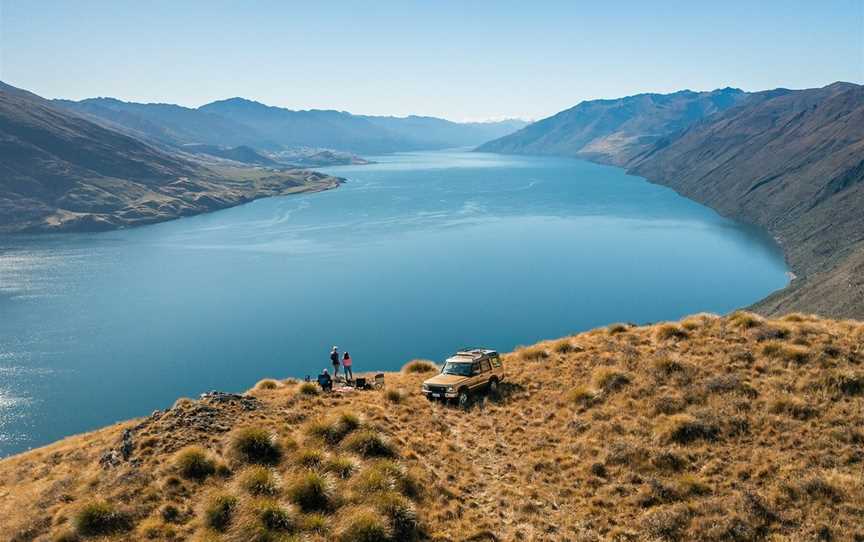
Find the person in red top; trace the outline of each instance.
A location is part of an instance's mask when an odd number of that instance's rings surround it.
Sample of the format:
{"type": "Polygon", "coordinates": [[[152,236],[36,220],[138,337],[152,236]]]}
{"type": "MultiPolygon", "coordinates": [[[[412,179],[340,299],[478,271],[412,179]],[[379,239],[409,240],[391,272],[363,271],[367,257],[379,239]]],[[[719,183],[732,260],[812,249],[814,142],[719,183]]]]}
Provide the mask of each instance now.
{"type": "Polygon", "coordinates": [[[348,351],[345,351],[343,355],[342,366],[343,364],[346,380],[350,381],[353,380],[352,360],[348,351]]]}

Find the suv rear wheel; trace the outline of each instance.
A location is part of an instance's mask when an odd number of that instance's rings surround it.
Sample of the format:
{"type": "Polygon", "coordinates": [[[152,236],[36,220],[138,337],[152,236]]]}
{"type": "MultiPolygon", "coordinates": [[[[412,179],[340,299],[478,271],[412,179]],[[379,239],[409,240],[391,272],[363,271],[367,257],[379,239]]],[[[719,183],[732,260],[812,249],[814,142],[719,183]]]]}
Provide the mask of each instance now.
{"type": "Polygon", "coordinates": [[[497,396],[499,388],[498,382],[496,378],[492,378],[489,383],[488,390],[491,395],[496,396],[497,396]]]}

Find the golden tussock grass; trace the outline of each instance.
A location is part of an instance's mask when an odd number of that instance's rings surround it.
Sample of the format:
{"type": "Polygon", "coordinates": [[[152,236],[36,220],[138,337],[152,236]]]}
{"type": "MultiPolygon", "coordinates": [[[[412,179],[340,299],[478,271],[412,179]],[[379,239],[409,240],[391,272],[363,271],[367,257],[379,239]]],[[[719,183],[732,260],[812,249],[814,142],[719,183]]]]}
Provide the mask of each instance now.
{"type": "Polygon", "coordinates": [[[398,391],[399,401],[385,391],[320,394],[315,384],[278,382],[251,390],[254,408],[184,399],[162,415],[125,422],[0,461],[0,540],[180,540],[216,542],[263,541],[448,541],[835,540],[864,540],[864,324],[826,320],[800,313],[773,320],[743,311],[726,316],[700,315],[652,326],[615,325],[523,348],[504,356],[507,376],[497,397],[480,398],[468,411],[426,402],[419,392],[420,383],[438,370],[421,361],[408,362],[399,373],[387,373],[388,390],[398,391]],[[118,445],[125,428],[134,431],[132,458],[113,467],[100,467],[100,456],[118,445]]]}

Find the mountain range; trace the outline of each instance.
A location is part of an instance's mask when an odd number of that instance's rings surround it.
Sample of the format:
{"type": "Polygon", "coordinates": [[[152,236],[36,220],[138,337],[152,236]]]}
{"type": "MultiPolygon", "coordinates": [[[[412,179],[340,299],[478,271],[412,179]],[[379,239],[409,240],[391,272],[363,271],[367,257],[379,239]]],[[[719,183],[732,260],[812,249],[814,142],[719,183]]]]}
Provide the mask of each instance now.
{"type": "Polygon", "coordinates": [[[233,147],[245,146],[264,151],[277,151],[302,147],[314,147],[361,154],[369,154],[475,146],[514,131],[526,125],[524,121],[514,120],[480,123],[459,123],[432,117],[386,117],[355,115],[347,112],[328,110],[310,110],[298,111],[272,106],[241,98],[234,98],[213,102],[197,108],[190,108],[168,104],[145,104],[125,102],[111,98],[94,98],[79,101],[55,100],[58,105],[111,124],[113,128],[126,131],[170,145],[199,144],[233,147]]]}
{"type": "Polygon", "coordinates": [[[838,317],[864,317],[864,193],[864,86],[848,83],[836,83],[823,88],[800,90],[778,89],[750,94],[731,88],[699,93],[684,91],[666,95],[646,94],[619,99],[585,102],[507,136],[480,146],[479,151],[574,156],[623,167],[653,182],[665,185],[728,216],[764,228],[779,241],[796,276],[790,285],[757,305],[758,309],[773,314],[802,310],[838,317]]]}
{"type": "Polygon", "coordinates": [[[185,152],[172,152],[64,109],[32,93],[0,83],[0,232],[98,230],[150,223],[231,206],[261,197],[307,190],[319,190],[336,186],[339,179],[299,169],[279,170],[206,163],[185,152]]]}

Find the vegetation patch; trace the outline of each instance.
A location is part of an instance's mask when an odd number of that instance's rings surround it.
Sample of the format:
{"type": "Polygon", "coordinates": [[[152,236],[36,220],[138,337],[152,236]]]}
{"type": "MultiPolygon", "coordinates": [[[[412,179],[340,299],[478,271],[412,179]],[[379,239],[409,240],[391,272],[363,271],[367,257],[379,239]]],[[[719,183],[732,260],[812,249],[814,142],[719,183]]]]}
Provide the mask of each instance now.
{"type": "Polygon", "coordinates": [[[114,505],[106,501],[94,501],[86,504],[80,508],[73,518],[73,522],[76,532],[82,536],[96,536],[111,535],[130,531],[134,526],[130,515],[117,509],[114,505]]]}
{"type": "Polygon", "coordinates": [[[551,357],[545,347],[539,345],[537,346],[523,348],[519,350],[519,356],[523,361],[532,362],[542,361],[551,357]]]}
{"type": "Polygon", "coordinates": [[[607,331],[610,335],[614,335],[626,332],[629,327],[627,324],[621,323],[614,323],[607,326],[607,331]]]}
{"type": "Polygon", "coordinates": [[[323,450],[312,448],[306,448],[298,451],[295,455],[295,462],[302,467],[309,469],[317,469],[322,467],[326,459],[326,455],[323,450]]]}
{"type": "Polygon", "coordinates": [[[343,412],[334,417],[312,423],[306,428],[309,435],[322,440],[327,444],[333,446],[338,445],[347,435],[360,428],[361,424],[360,418],[352,413],[343,412]]]}
{"type": "Polygon", "coordinates": [[[223,494],[212,496],[207,503],[204,510],[204,519],[205,525],[211,529],[218,531],[224,531],[231,525],[238,502],[238,499],[232,495],[223,494]]]}
{"type": "Polygon", "coordinates": [[[682,340],[689,337],[689,332],[677,324],[667,323],[668,324],[663,324],[657,327],[655,334],[658,340],[662,341],[671,340],[682,340]]]}
{"type": "Polygon", "coordinates": [[[609,367],[601,367],[593,371],[592,376],[592,380],[594,387],[603,391],[609,393],[619,390],[629,384],[631,380],[630,376],[625,372],[609,367]]]}
{"type": "Polygon", "coordinates": [[[305,471],[295,476],[287,491],[290,500],[304,512],[326,511],[332,508],[335,493],[332,481],[326,476],[314,471],[305,471]]]}
{"type": "Polygon", "coordinates": [[[439,367],[433,362],[428,360],[416,359],[408,362],[402,368],[402,372],[409,374],[424,373],[437,372],[439,367]]]}
{"type": "Polygon", "coordinates": [[[403,398],[403,394],[399,390],[393,389],[389,389],[385,391],[385,397],[388,402],[395,404],[401,403],[403,398]]]}
{"type": "Polygon", "coordinates": [[[283,452],[282,447],[277,440],[274,434],[262,427],[249,427],[237,431],[234,435],[231,442],[231,448],[241,461],[248,463],[268,465],[275,465],[281,460],[283,452]]]}
{"type": "Polygon", "coordinates": [[[278,475],[270,468],[262,466],[254,466],[248,468],[242,472],[239,478],[241,487],[251,495],[258,496],[276,496],[280,491],[280,480],[278,475]]]}
{"type": "Polygon", "coordinates": [[[765,321],[762,317],[754,313],[745,311],[737,311],[729,317],[728,322],[733,326],[742,329],[752,329],[763,325],[765,321]]]}
{"type": "Polygon", "coordinates": [[[721,431],[719,425],[703,420],[698,419],[693,416],[686,414],[678,414],[670,416],[660,424],[657,431],[663,441],[681,444],[688,444],[698,440],[712,441],[719,438],[721,431]]]}
{"type": "Polygon", "coordinates": [[[187,479],[202,480],[216,472],[216,463],[202,447],[198,446],[189,446],[179,451],[175,457],[175,464],[180,474],[187,479]]]}
{"type": "Polygon", "coordinates": [[[389,441],[377,432],[370,430],[363,430],[353,433],[344,440],[343,445],[345,449],[367,458],[387,458],[396,456],[396,450],[389,441]]]}
{"type": "Polygon", "coordinates": [[[303,382],[298,389],[298,394],[305,396],[316,396],[320,394],[320,390],[318,385],[312,382],[303,382]]]}
{"type": "Polygon", "coordinates": [[[256,390],[274,390],[278,388],[280,384],[276,380],[270,379],[263,379],[256,384],[255,387],[256,390]]]}
{"type": "Polygon", "coordinates": [[[340,542],[385,542],[393,539],[393,532],[389,525],[379,512],[373,509],[361,508],[350,512],[344,520],[342,525],[337,534],[337,540],[340,542]]]}

